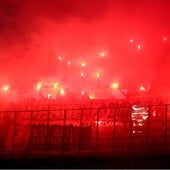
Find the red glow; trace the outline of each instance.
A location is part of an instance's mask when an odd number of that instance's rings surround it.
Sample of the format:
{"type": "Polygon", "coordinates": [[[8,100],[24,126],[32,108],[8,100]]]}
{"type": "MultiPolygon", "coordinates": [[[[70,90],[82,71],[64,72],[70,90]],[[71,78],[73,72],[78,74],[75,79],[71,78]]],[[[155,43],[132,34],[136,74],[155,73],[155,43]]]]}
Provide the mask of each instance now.
{"type": "MultiPolygon", "coordinates": [[[[14,5],[18,6],[11,20],[4,14],[2,20],[2,26],[0,30],[4,36],[1,39],[1,47],[0,52],[1,56],[0,69],[2,74],[0,76],[0,82],[8,82],[17,95],[18,100],[29,98],[33,98],[40,99],[40,95],[34,91],[41,91],[42,97],[47,98],[48,92],[54,96],[60,95],[60,84],[66,92],[67,96],[77,95],[76,98],[81,97],[81,89],[84,89],[89,96],[91,91],[96,99],[112,98],[113,89],[119,89],[115,93],[119,91],[127,93],[124,98],[141,96],[145,94],[149,96],[162,96],[162,98],[170,99],[170,80],[167,78],[170,73],[170,60],[168,57],[170,53],[168,40],[170,27],[168,21],[170,17],[169,10],[164,3],[157,4],[155,0],[154,4],[147,1],[142,3],[129,1],[127,6],[125,2],[99,1],[74,2],[68,4],[64,1],[58,2],[53,0],[49,2],[41,3],[31,1],[24,3],[18,2],[18,4],[9,0],[9,8],[16,9],[14,5]],[[113,83],[114,80],[119,81],[122,89],[120,89],[119,84],[113,83]],[[149,85],[140,88],[141,83],[149,85]],[[11,28],[18,22],[16,29],[11,28]],[[39,80],[43,82],[37,84],[39,80]],[[60,83],[55,85],[56,81],[60,83]],[[142,94],[140,91],[146,91],[142,94]],[[129,9],[132,12],[128,13],[129,9]]],[[[117,99],[119,94],[114,95],[117,99]]]]}
{"type": "Polygon", "coordinates": [[[156,112],[153,112],[152,116],[153,114],[154,118],[156,116],[156,112]]]}
{"type": "Polygon", "coordinates": [[[167,39],[167,37],[163,37],[163,40],[166,41],[167,39]]]}
{"type": "Polygon", "coordinates": [[[170,99],[170,28],[170,0],[158,0],[153,1],[145,0],[125,0],[121,1],[107,0],[12,0],[0,0],[0,7],[0,113],[0,157],[6,158],[5,153],[12,153],[11,159],[18,152],[20,157],[25,156],[35,157],[40,153],[44,153],[46,158],[51,152],[53,157],[62,156],[71,156],[76,155],[81,157],[89,151],[95,155],[115,155],[120,153],[118,147],[132,155],[138,147],[134,142],[139,141],[142,147],[147,146],[141,153],[145,154],[147,150],[154,153],[154,144],[161,148],[169,149],[170,137],[170,99]],[[141,133],[140,129],[146,129],[142,138],[130,133],[141,133]],[[26,145],[25,134],[34,136],[34,141],[28,140],[26,145]],[[167,104],[163,109],[156,106],[160,101],[167,104]],[[158,126],[155,133],[159,134],[156,138],[150,134],[154,131],[153,126],[158,126]],[[108,148],[108,152],[98,153],[106,147],[108,148]],[[110,124],[111,134],[108,129],[101,128],[107,126],[110,124]],[[67,152],[67,146],[73,151],[67,152]],[[44,144],[40,147],[36,142],[44,144]],[[37,148],[45,148],[43,152],[37,148]],[[87,124],[91,126],[87,129],[85,128],[87,124]],[[85,144],[90,139],[90,145],[85,144]],[[110,136],[108,138],[102,137],[106,135],[110,136]],[[34,129],[36,123],[38,128],[34,129]],[[50,134],[54,138],[49,138],[50,134]],[[1,136],[6,136],[4,140],[1,136]],[[52,148],[49,143],[53,143],[52,148]],[[71,128],[67,129],[68,124],[71,128]],[[49,153],[48,148],[52,149],[49,153]],[[162,143],[166,144],[165,148],[162,143]]]}

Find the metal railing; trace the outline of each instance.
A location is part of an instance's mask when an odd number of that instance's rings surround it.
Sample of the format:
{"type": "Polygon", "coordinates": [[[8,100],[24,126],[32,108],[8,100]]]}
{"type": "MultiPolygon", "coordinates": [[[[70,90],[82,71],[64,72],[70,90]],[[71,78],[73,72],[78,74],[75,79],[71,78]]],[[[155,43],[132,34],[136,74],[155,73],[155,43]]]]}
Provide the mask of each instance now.
{"type": "Polygon", "coordinates": [[[170,152],[169,141],[170,143],[170,126],[169,122],[170,116],[170,108],[168,104],[162,105],[150,105],[146,106],[147,109],[138,114],[134,114],[134,111],[131,106],[125,107],[120,107],[88,108],[76,108],[69,109],[65,108],[59,109],[54,107],[50,107],[47,109],[39,109],[35,108],[27,109],[19,109],[12,111],[0,111],[0,156],[33,156],[66,155],[77,156],[86,155],[108,155],[142,153],[165,153],[170,152]],[[143,114],[147,112],[147,116],[143,114]]]}

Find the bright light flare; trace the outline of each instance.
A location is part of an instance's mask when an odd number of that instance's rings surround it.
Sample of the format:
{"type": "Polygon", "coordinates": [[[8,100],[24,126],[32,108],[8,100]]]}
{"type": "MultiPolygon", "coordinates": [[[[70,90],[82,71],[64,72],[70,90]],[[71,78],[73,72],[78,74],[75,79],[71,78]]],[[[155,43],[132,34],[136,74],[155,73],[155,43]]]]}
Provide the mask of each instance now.
{"type": "Polygon", "coordinates": [[[81,62],[81,67],[86,67],[87,64],[84,62],[82,64],[81,62]]]}
{"type": "Polygon", "coordinates": [[[41,89],[42,85],[41,83],[38,83],[36,89],[39,91],[41,89]]]}
{"type": "Polygon", "coordinates": [[[80,74],[82,78],[84,75],[84,73],[82,72],[80,74]]]}
{"type": "Polygon", "coordinates": [[[114,89],[118,89],[119,88],[119,84],[117,83],[112,83],[110,86],[110,88],[114,89]]]}
{"type": "Polygon", "coordinates": [[[54,88],[57,88],[59,83],[57,82],[54,84],[54,88]]]}
{"type": "Polygon", "coordinates": [[[131,44],[132,43],[135,41],[132,39],[129,40],[131,44]]]}
{"type": "Polygon", "coordinates": [[[143,115],[142,118],[143,120],[147,120],[148,116],[149,115],[143,115]]]}
{"type": "Polygon", "coordinates": [[[105,52],[101,52],[100,55],[101,57],[105,57],[106,53],[105,52]]]}
{"type": "Polygon", "coordinates": [[[82,96],[86,93],[82,90],[81,92],[82,96]]]}
{"type": "Polygon", "coordinates": [[[143,86],[142,86],[138,89],[141,91],[146,91],[146,88],[143,86]]]}
{"type": "Polygon", "coordinates": [[[89,97],[89,99],[94,99],[96,97],[94,95],[90,94],[89,97]]]}
{"type": "Polygon", "coordinates": [[[58,60],[61,61],[63,60],[63,57],[62,56],[58,56],[58,60]]]}
{"type": "Polygon", "coordinates": [[[137,47],[138,50],[141,50],[141,45],[138,44],[137,47]]]}
{"type": "Polygon", "coordinates": [[[7,85],[3,87],[4,92],[5,91],[8,91],[9,89],[9,85],[8,87],[7,85]]]}
{"type": "Polygon", "coordinates": [[[71,61],[68,61],[67,64],[70,65],[71,63],[71,61]]]}
{"type": "Polygon", "coordinates": [[[63,96],[65,93],[64,89],[62,87],[60,90],[60,94],[63,96]]]}
{"type": "Polygon", "coordinates": [[[99,120],[100,121],[96,121],[96,124],[101,125],[101,121],[99,120]]]}
{"type": "Polygon", "coordinates": [[[143,126],[143,123],[141,122],[142,123],[138,123],[138,126],[143,126]]]}
{"type": "Polygon", "coordinates": [[[100,72],[98,70],[95,74],[97,79],[98,78],[100,77],[100,72]]]}
{"type": "Polygon", "coordinates": [[[163,41],[166,41],[167,39],[167,37],[163,37],[163,41]]]}
{"type": "Polygon", "coordinates": [[[51,98],[51,94],[49,94],[47,96],[49,100],[51,98]]]}

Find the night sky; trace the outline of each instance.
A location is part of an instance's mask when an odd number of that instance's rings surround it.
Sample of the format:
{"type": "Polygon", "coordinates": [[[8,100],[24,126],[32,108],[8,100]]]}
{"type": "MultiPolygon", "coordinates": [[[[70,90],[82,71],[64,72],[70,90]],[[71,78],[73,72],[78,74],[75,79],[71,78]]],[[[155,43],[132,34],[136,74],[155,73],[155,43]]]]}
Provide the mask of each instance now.
{"type": "Polygon", "coordinates": [[[9,90],[17,92],[18,95],[28,96],[35,95],[40,89],[37,89],[37,83],[41,83],[41,89],[44,96],[49,94],[60,93],[60,95],[75,94],[80,96],[86,94],[90,97],[95,98],[110,98],[114,93],[114,87],[122,89],[126,91],[140,91],[143,86],[142,90],[151,95],[168,96],[170,91],[170,81],[169,77],[170,73],[170,51],[169,47],[170,43],[170,21],[170,0],[145,0],[141,1],[129,0],[40,0],[0,0],[0,82],[1,94],[4,93],[4,87],[8,86],[9,90]]]}

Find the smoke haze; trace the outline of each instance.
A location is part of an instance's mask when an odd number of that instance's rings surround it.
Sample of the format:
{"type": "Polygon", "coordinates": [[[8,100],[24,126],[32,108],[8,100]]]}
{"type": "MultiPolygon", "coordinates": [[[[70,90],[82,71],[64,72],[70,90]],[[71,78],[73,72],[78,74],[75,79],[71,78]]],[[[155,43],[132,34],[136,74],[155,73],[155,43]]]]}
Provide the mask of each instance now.
{"type": "Polygon", "coordinates": [[[150,91],[159,95],[168,95],[170,83],[169,77],[170,71],[169,45],[170,37],[169,32],[170,28],[169,19],[170,16],[169,9],[170,2],[168,0],[156,1],[133,1],[124,0],[120,1],[108,0],[47,0],[6,0],[0,2],[0,86],[8,84],[14,89],[22,91],[28,90],[35,90],[34,87],[40,81],[60,81],[70,91],[78,91],[84,89],[89,92],[97,91],[100,86],[103,91],[114,81],[118,81],[121,88],[130,89],[145,84],[150,90],[150,91]],[[100,80],[96,82],[94,75],[97,70],[100,70],[101,75],[100,80]],[[87,65],[84,69],[79,65],[84,61],[87,65]],[[105,57],[100,56],[101,51],[105,53],[105,57]],[[82,71],[84,74],[84,80],[80,75],[82,71]],[[58,60],[60,55],[62,58],[62,62],[58,60]],[[70,60],[70,65],[67,64],[70,60]]]}

